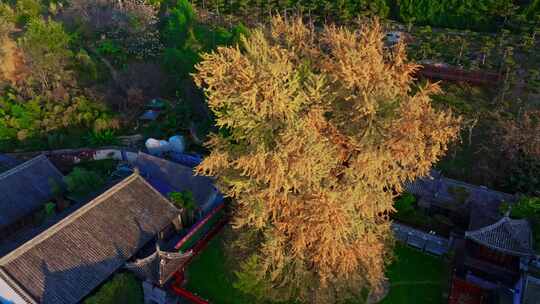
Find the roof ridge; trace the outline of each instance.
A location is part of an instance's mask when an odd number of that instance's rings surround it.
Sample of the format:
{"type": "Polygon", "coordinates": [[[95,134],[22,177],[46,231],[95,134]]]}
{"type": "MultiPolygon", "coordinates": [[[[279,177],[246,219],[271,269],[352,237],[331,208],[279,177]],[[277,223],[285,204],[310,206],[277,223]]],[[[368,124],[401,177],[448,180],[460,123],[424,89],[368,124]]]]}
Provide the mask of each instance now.
{"type": "MultiPolygon", "coordinates": [[[[528,224],[527,220],[522,220],[512,219],[508,216],[504,216],[496,222],[492,224],[473,231],[465,231],[465,237],[489,247],[493,248],[494,245],[487,243],[482,237],[483,233],[488,233],[496,230],[497,229],[503,229],[498,233],[503,233],[508,234],[509,240],[517,244],[516,249],[503,248],[498,246],[494,247],[494,249],[512,253],[513,254],[523,255],[532,250],[528,247],[533,243],[530,242],[522,241],[515,236],[520,232],[515,230],[512,226],[513,223],[523,223],[528,224]]],[[[528,232],[530,238],[530,227],[528,232]]]]}
{"type": "Polygon", "coordinates": [[[515,194],[499,191],[489,187],[483,185],[479,185],[470,183],[464,181],[451,178],[444,176],[442,176],[438,179],[442,179],[447,181],[451,183],[453,183],[466,188],[478,190],[482,190],[486,192],[492,193],[504,196],[515,196],[515,194]]]}
{"type": "Polygon", "coordinates": [[[68,225],[91,209],[102,202],[106,199],[138,178],[144,181],[138,174],[134,173],[112,187],[88,203],[78,209],[54,225],[39,234],[0,259],[0,269],[5,264],[16,258],[29,249],[42,242],[58,231],[62,228],[68,225]]]}
{"type": "Polygon", "coordinates": [[[48,158],[43,154],[41,154],[19,165],[4,172],[0,174],[0,180],[4,179],[11,175],[16,173],[24,169],[25,169],[36,162],[44,158],[48,161],[48,158]]]}
{"type": "Polygon", "coordinates": [[[510,218],[506,216],[503,216],[503,217],[494,223],[484,227],[474,230],[470,231],[466,231],[466,235],[474,235],[485,232],[491,230],[509,220],[510,218]]]}

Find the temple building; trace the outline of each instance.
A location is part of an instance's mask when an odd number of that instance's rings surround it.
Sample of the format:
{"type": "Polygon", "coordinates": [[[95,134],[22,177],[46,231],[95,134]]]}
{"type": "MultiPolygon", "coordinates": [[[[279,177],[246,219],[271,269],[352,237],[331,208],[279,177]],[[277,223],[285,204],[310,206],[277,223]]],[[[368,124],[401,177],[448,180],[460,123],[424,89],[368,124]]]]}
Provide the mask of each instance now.
{"type": "MultiPolygon", "coordinates": [[[[535,253],[533,247],[531,228],[527,220],[512,219],[508,216],[504,216],[494,223],[477,229],[466,231],[464,239],[457,242],[454,275],[449,303],[476,303],[480,304],[487,303],[522,303],[521,300],[524,296],[524,278],[531,277],[530,281],[535,279],[526,271],[527,266],[535,259],[535,253]]],[[[529,293],[533,286],[529,283],[529,293]]]]}
{"type": "MultiPolygon", "coordinates": [[[[0,299],[12,304],[27,303],[69,304],[78,303],[123,266],[144,247],[159,238],[160,232],[172,229],[180,211],[139,175],[135,173],[117,184],[98,197],[83,206],[56,224],[0,259],[0,299]]],[[[148,276],[154,278],[154,273],[158,273],[169,266],[168,261],[175,261],[177,256],[157,251],[154,257],[149,257],[142,264],[148,264],[148,276]]],[[[166,277],[155,276],[158,281],[166,277]]]]}
{"type": "Polygon", "coordinates": [[[500,218],[499,207],[502,202],[510,203],[516,201],[517,196],[493,190],[483,186],[479,186],[470,184],[443,176],[439,171],[432,170],[429,175],[406,184],[406,191],[414,195],[418,198],[418,206],[431,216],[439,214],[449,217],[460,227],[466,230],[472,219],[477,227],[483,227],[494,222],[500,218]]]}
{"type": "Polygon", "coordinates": [[[36,212],[43,210],[43,206],[53,198],[55,194],[55,187],[63,187],[63,176],[57,168],[50,162],[46,156],[40,155],[15,167],[0,174],[0,243],[8,237],[33,223],[36,212]]]}

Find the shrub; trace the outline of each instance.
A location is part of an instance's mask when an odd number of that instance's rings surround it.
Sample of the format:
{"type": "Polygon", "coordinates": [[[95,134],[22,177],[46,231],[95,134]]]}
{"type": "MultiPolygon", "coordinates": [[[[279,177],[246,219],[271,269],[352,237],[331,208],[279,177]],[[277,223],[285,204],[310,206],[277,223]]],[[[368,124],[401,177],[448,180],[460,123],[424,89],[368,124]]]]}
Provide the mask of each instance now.
{"type": "Polygon", "coordinates": [[[416,202],[416,198],[415,196],[407,192],[402,194],[400,198],[396,201],[395,206],[396,211],[401,214],[406,214],[410,213],[414,211],[414,206],[416,202]]]}
{"type": "Polygon", "coordinates": [[[0,140],[7,141],[19,140],[19,141],[45,137],[45,142],[51,145],[49,148],[58,148],[65,143],[66,138],[61,134],[55,133],[67,129],[71,130],[80,128],[85,129],[92,129],[98,132],[105,130],[118,128],[118,121],[114,119],[105,106],[98,102],[90,100],[84,96],[79,96],[72,98],[67,97],[67,100],[57,100],[52,96],[36,96],[29,99],[24,99],[13,92],[9,92],[1,96],[0,94],[0,140]]]}
{"type": "Polygon", "coordinates": [[[32,18],[38,17],[43,9],[39,0],[17,0],[15,3],[16,21],[19,26],[23,26],[27,24],[32,18]]]}
{"type": "Polygon", "coordinates": [[[84,300],[84,304],[143,304],[143,293],[141,285],[134,275],[127,273],[118,273],[113,278],[98,289],[95,294],[84,300]]]}
{"type": "Polygon", "coordinates": [[[104,178],[97,173],[83,168],[75,167],[71,173],[64,177],[64,180],[67,186],[67,189],[70,194],[76,197],[83,197],[90,194],[95,191],[100,189],[105,183],[104,178]]]}
{"type": "Polygon", "coordinates": [[[44,205],[44,210],[46,218],[48,218],[54,216],[56,213],[56,204],[52,202],[49,202],[44,205]]]}
{"type": "Polygon", "coordinates": [[[511,205],[507,203],[501,204],[500,209],[501,213],[506,213],[511,206],[511,210],[510,217],[521,219],[526,218],[531,218],[535,217],[540,216],[540,197],[530,197],[524,196],[518,200],[515,204],[511,205]]]}
{"type": "Polygon", "coordinates": [[[78,73],[79,77],[82,81],[89,82],[94,82],[98,80],[98,68],[96,63],[84,49],[80,49],[78,53],[75,56],[75,68],[78,73]]]}
{"type": "Polygon", "coordinates": [[[171,192],[168,194],[169,198],[174,204],[183,209],[185,209],[191,211],[195,209],[196,207],[192,192],[188,191],[184,191],[180,192],[171,192]]]}
{"type": "Polygon", "coordinates": [[[177,82],[189,76],[190,73],[194,72],[194,67],[196,63],[200,60],[200,58],[197,52],[190,49],[186,49],[166,48],[164,52],[162,61],[165,68],[169,73],[173,75],[177,82]]]}
{"type": "MultiPolygon", "coordinates": [[[[533,242],[535,248],[537,252],[540,252],[540,197],[532,197],[524,196],[519,199],[515,204],[511,205],[511,210],[510,215],[512,218],[523,219],[527,219],[531,225],[533,237],[534,241],[533,242]]],[[[506,213],[510,207],[510,205],[506,203],[500,205],[500,209],[501,213],[506,213]]]]}
{"type": "Polygon", "coordinates": [[[86,139],[89,145],[95,147],[115,145],[119,143],[118,137],[116,135],[114,130],[108,129],[109,130],[96,131],[92,131],[88,134],[86,139]]]}
{"type": "Polygon", "coordinates": [[[171,9],[163,30],[163,36],[168,46],[176,48],[180,48],[183,47],[188,38],[193,35],[193,26],[195,22],[195,13],[190,3],[186,0],[179,0],[175,7],[171,9]]]}
{"type": "MultiPolygon", "coordinates": [[[[14,27],[15,18],[15,14],[13,10],[9,5],[4,3],[0,3],[0,40],[2,40],[14,27]]],[[[0,54],[0,59],[2,55],[3,54],[0,54]]]]}
{"type": "Polygon", "coordinates": [[[514,5],[512,0],[467,0],[451,1],[429,0],[420,1],[416,0],[398,0],[397,5],[398,16],[403,22],[442,27],[447,27],[465,29],[470,29],[488,31],[493,30],[513,12],[514,5]]]}
{"type": "Polygon", "coordinates": [[[169,193],[169,199],[178,207],[182,209],[182,220],[185,226],[189,226],[193,224],[195,216],[195,212],[196,206],[192,193],[189,191],[183,191],[181,192],[173,192],[169,193]]]}

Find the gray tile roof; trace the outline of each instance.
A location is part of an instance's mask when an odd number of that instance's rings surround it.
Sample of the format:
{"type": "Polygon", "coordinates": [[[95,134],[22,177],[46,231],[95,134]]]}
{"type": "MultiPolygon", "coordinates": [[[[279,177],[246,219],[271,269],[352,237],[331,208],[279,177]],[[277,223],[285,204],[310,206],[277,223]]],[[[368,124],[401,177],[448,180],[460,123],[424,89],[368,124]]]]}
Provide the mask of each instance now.
{"type": "Polygon", "coordinates": [[[141,175],[145,177],[149,183],[161,193],[166,196],[169,192],[176,191],[191,191],[198,206],[205,212],[211,209],[218,192],[214,186],[211,178],[203,176],[195,176],[192,168],[161,158],[140,152],[134,165],[140,170],[141,175]]]}
{"type": "Polygon", "coordinates": [[[405,185],[405,189],[410,193],[423,197],[427,199],[436,200],[445,203],[453,203],[456,199],[449,189],[456,188],[461,188],[467,191],[469,194],[465,202],[499,203],[503,201],[510,202],[514,201],[517,198],[513,195],[493,190],[483,186],[479,186],[452,179],[442,176],[440,172],[432,170],[428,176],[416,180],[405,185]]]}
{"type": "Polygon", "coordinates": [[[157,247],[155,252],[146,258],[137,260],[136,262],[126,264],[126,268],[131,271],[142,280],[145,280],[157,285],[163,286],[173,275],[177,271],[184,266],[185,263],[192,257],[193,253],[191,250],[185,253],[179,252],[169,252],[161,251],[159,247],[157,247]]]}
{"type": "Polygon", "coordinates": [[[133,174],[61,221],[7,255],[0,260],[0,278],[7,282],[31,303],[60,304],[77,303],[116,271],[146,243],[151,240],[177,216],[179,211],[137,174],[133,174]]]}
{"type": "Polygon", "coordinates": [[[519,220],[511,219],[507,216],[505,216],[493,224],[476,230],[468,231],[464,234],[466,238],[497,251],[516,256],[533,256],[534,252],[532,248],[532,235],[530,226],[527,220],[519,220]]]}
{"type": "Polygon", "coordinates": [[[501,202],[514,203],[518,196],[493,190],[483,186],[479,186],[444,177],[439,171],[432,170],[428,176],[416,180],[405,184],[406,191],[421,198],[423,205],[433,205],[453,210],[465,207],[470,211],[470,216],[469,229],[474,230],[492,224],[501,218],[499,209],[501,202]],[[457,189],[460,188],[464,190],[469,194],[463,203],[457,200],[451,189],[457,189]]]}
{"type": "Polygon", "coordinates": [[[5,170],[15,167],[21,163],[21,161],[10,156],[4,154],[0,154],[0,170],[4,171],[1,169],[5,168],[5,170]]]}
{"type": "Polygon", "coordinates": [[[56,167],[44,155],[40,155],[22,164],[0,174],[0,229],[8,226],[25,216],[28,215],[48,202],[53,196],[51,184],[56,183],[61,187],[63,177],[56,167]]]}

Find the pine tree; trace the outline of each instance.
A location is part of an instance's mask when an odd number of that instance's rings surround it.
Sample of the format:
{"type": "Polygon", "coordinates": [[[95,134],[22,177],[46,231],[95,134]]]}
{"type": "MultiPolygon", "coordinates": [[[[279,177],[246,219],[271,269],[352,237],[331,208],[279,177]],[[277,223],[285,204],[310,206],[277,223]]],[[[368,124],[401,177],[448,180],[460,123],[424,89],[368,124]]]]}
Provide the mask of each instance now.
{"type": "Polygon", "coordinates": [[[393,200],[402,190],[402,184],[425,174],[444,153],[449,142],[457,136],[459,120],[449,113],[437,111],[430,106],[430,95],[440,92],[438,85],[430,84],[414,89],[412,74],[418,66],[407,62],[404,45],[398,44],[391,53],[384,50],[381,26],[377,21],[363,25],[356,31],[328,25],[321,30],[305,24],[299,19],[288,21],[275,16],[269,29],[257,29],[244,39],[241,47],[224,47],[203,56],[203,61],[196,66],[195,82],[206,91],[209,106],[215,115],[220,132],[212,135],[208,143],[211,153],[197,169],[200,174],[215,176],[222,192],[234,199],[234,227],[238,228],[239,240],[257,241],[244,252],[236,251],[240,259],[258,262],[244,264],[241,277],[257,278],[259,282],[237,283],[245,289],[256,286],[254,293],[275,299],[297,299],[310,303],[332,303],[356,297],[364,290],[381,290],[385,267],[390,260],[393,241],[388,214],[393,211],[393,200]]]}

